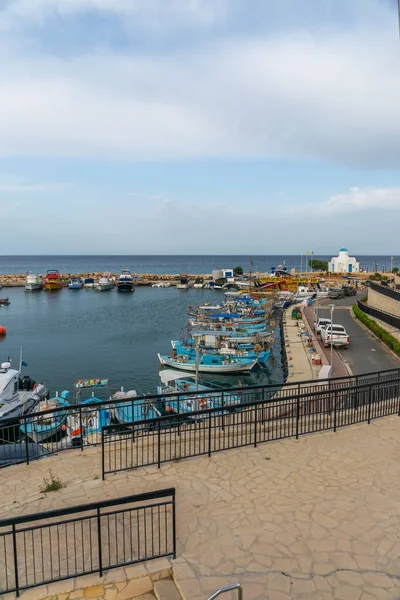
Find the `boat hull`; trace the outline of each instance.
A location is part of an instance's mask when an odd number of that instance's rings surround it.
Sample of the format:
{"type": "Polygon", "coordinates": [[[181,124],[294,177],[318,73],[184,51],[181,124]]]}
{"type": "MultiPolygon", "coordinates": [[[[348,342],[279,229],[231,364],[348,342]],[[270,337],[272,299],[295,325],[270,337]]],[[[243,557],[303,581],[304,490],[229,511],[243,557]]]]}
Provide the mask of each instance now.
{"type": "Polygon", "coordinates": [[[45,282],[44,285],[44,289],[47,291],[56,291],[61,290],[63,286],[62,286],[61,282],[45,282]]]}
{"type": "Polygon", "coordinates": [[[125,293],[133,293],[134,291],[133,283],[131,282],[119,282],[117,287],[118,291],[118,292],[125,293]]]}
{"type": "Polygon", "coordinates": [[[43,283],[26,283],[25,286],[25,290],[28,291],[37,291],[42,289],[43,287],[43,283]]]}
{"type": "Polygon", "coordinates": [[[99,291],[109,291],[113,289],[114,288],[114,284],[112,282],[108,282],[110,283],[99,284],[96,286],[96,290],[99,291]]]}

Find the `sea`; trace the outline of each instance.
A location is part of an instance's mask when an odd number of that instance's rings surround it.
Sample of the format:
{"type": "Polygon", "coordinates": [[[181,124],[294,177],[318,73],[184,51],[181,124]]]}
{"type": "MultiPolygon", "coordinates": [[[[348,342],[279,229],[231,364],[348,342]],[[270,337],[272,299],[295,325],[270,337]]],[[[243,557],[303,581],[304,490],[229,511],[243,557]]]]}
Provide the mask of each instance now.
{"type": "MultiPolygon", "coordinates": [[[[8,295],[11,305],[0,307],[0,323],[7,328],[7,336],[0,339],[0,362],[12,358],[14,365],[18,365],[22,348],[23,361],[28,365],[22,372],[46,384],[52,393],[73,389],[73,384],[77,379],[107,378],[114,389],[136,390],[140,393],[156,393],[159,382],[160,365],[157,354],[171,354],[171,340],[185,338],[188,319],[188,307],[209,302],[218,302],[224,299],[223,292],[214,290],[179,290],[174,287],[168,288],[137,287],[134,294],[120,294],[115,290],[102,293],[84,289],[75,291],[67,289],[56,292],[27,292],[22,288],[2,289],[0,296],[8,295]]],[[[0,273],[43,273],[50,268],[65,273],[88,273],[104,271],[117,272],[126,267],[135,273],[211,273],[212,269],[242,267],[245,271],[249,270],[249,256],[2,256],[0,260],[0,273]]],[[[227,386],[236,385],[240,379],[246,384],[281,384],[284,378],[279,325],[273,331],[275,341],[266,370],[238,377],[219,377],[218,382],[227,386]]],[[[284,264],[299,271],[305,256],[252,256],[253,271],[269,272],[273,266],[284,264]]],[[[390,267],[390,257],[372,257],[360,257],[361,265],[369,266],[376,262],[380,270],[384,264],[390,267]]],[[[396,257],[392,264],[400,264],[400,258],[396,257]]]]}
{"type": "MultiPolygon", "coordinates": [[[[298,271],[306,270],[306,266],[312,255],[302,255],[271,255],[257,256],[239,255],[235,256],[221,255],[180,255],[176,256],[160,255],[148,256],[134,255],[126,256],[110,255],[80,256],[76,255],[68,256],[0,256],[0,274],[29,272],[43,274],[49,269],[57,269],[63,273],[90,273],[108,271],[114,273],[120,272],[122,268],[129,268],[133,273],[142,274],[150,273],[163,274],[179,274],[183,273],[198,274],[206,274],[211,273],[213,269],[242,267],[245,272],[250,271],[250,259],[252,263],[252,271],[257,272],[270,272],[272,267],[285,264],[289,270],[294,268],[298,271]]],[[[362,268],[370,271],[390,269],[391,257],[386,255],[357,256],[362,268]]],[[[323,260],[330,260],[332,256],[318,255],[314,253],[313,258],[323,260]]],[[[400,256],[393,256],[393,266],[400,266],[400,256]]]]}

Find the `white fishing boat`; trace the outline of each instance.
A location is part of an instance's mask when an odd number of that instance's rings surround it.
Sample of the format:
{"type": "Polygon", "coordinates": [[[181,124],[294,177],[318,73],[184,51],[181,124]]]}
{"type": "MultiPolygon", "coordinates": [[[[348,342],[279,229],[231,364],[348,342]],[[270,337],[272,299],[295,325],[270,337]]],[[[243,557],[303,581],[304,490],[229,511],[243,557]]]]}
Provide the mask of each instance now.
{"type": "MultiPolygon", "coordinates": [[[[11,369],[11,362],[10,360],[3,362],[0,367],[0,422],[4,419],[16,419],[27,412],[35,406],[45,394],[45,390],[44,386],[37,386],[35,390],[29,390],[30,385],[24,386],[29,389],[20,390],[20,380],[21,370],[11,369]]],[[[33,384],[29,377],[25,377],[22,381],[29,381],[33,384]]]]}
{"type": "Polygon", "coordinates": [[[26,291],[32,291],[41,290],[43,287],[43,280],[41,276],[36,274],[33,274],[29,273],[26,278],[25,287],[26,291]]]}
{"type": "Polygon", "coordinates": [[[96,286],[95,287],[96,290],[101,291],[108,291],[113,289],[114,287],[114,283],[110,274],[110,273],[105,272],[100,278],[96,286]]]}
{"type": "Polygon", "coordinates": [[[179,282],[176,287],[178,289],[182,289],[186,290],[189,289],[189,283],[187,277],[181,277],[179,282]]]}
{"type": "Polygon", "coordinates": [[[154,288],[167,288],[171,287],[171,283],[169,282],[158,282],[154,284],[153,283],[151,287],[154,288]]]}

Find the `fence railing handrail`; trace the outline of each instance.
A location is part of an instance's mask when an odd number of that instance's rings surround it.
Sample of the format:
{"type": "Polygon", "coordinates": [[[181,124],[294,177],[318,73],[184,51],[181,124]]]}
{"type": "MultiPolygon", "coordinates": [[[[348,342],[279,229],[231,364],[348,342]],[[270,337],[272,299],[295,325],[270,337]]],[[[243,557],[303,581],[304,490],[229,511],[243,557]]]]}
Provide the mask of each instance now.
{"type": "MultiPolygon", "coordinates": [[[[218,390],[213,389],[201,391],[201,395],[205,397],[219,393],[231,394],[264,390],[278,391],[281,389],[294,388],[299,386],[316,385],[322,385],[326,383],[342,382],[377,376],[383,376],[388,373],[396,372],[400,375],[400,367],[363,374],[321,379],[307,380],[302,380],[289,383],[290,382],[249,386],[243,386],[232,388],[222,388],[218,390]]],[[[154,400],[173,398],[177,396],[183,398],[193,396],[196,392],[182,392],[177,392],[136,396],[133,398],[112,399],[106,400],[100,402],[71,404],[67,406],[61,406],[47,411],[47,414],[51,414],[87,411],[95,409],[100,410],[108,406],[113,407],[116,403],[121,404],[128,404],[137,403],[139,399],[145,402],[154,400]]],[[[27,413],[18,417],[20,422],[37,417],[44,416],[42,411],[27,413]]],[[[3,427],[15,422],[15,418],[1,419],[0,426],[3,427]]],[[[188,376],[195,374],[189,372],[188,376]]]]}
{"type": "MultiPolygon", "coordinates": [[[[208,408],[190,412],[190,418],[198,416],[213,415],[226,413],[227,409],[237,409],[244,408],[248,409],[262,405],[272,405],[292,401],[298,401],[302,399],[306,399],[311,400],[315,398],[316,400],[320,397],[341,392],[352,392],[357,391],[370,390],[375,386],[386,386],[392,383],[400,383],[400,376],[393,379],[366,383],[340,388],[327,388],[311,392],[299,393],[281,398],[276,399],[272,398],[268,399],[261,399],[249,402],[242,403],[231,406],[228,404],[224,406],[208,408]]],[[[183,416],[179,412],[173,415],[169,415],[122,423],[113,424],[112,428],[114,432],[120,429],[124,429],[132,427],[136,427],[140,428],[143,425],[148,425],[176,420],[183,416]]],[[[104,434],[110,429],[109,426],[102,426],[102,438],[104,438],[104,434]]],[[[129,430],[125,433],[129,434],[129,430]]]]}
{"type": "Polygon", "coordinates": [[[381,294],[394,299],[400,301],[400,291],[394,289],[390,287],[379,284],[375,282],[370,281],[370,285],[369,287],[374,291],[381,294]]]}
{"type": "Polygon", "coordinates": [[[176,488],[167,488],[165,489],[112,499],[67,507],[60,509],[55,509],[38,513],[34,513],[0,520],[0,528],[10,526],[31,522],[54,518],[58,516],[70,515],[80,513],[128,504],[143,502],[168,497],[175,498],[176,492],[176,488]]]}

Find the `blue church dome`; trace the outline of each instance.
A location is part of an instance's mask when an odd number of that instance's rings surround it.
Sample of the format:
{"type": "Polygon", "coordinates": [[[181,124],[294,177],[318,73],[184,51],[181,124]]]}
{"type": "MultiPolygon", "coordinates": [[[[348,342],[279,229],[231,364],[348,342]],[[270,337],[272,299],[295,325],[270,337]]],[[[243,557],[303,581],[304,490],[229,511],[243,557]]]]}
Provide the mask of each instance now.
{"type": "Polygon", "coordinates": [[[347,248],[344,248],[344,247],[340,249],[340,252],[348,252],[347,248]]]}

